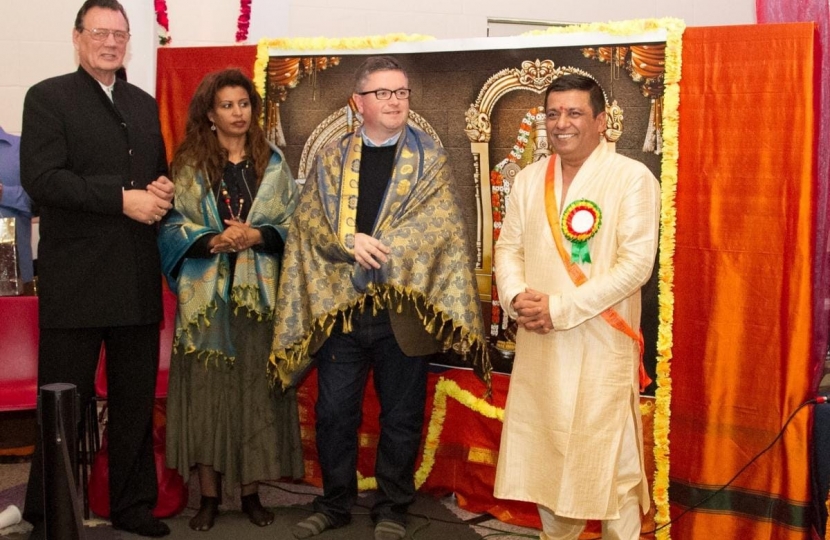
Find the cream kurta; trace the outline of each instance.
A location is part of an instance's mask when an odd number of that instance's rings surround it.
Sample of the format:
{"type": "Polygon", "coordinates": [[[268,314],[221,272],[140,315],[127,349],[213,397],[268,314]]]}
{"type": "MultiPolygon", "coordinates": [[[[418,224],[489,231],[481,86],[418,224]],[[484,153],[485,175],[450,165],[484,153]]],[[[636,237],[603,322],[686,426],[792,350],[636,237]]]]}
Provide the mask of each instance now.
{"type": "MultiPolygon", "coordinates": [[[[579,265],[589,280],[577,289],[569,277],[556,248],[546,216],[544,188],[548,159],[529,165],[517,176],[495,253],[496,278],[502,306],[513,319],[516,315],[509,302],[528,287],[550,294],[551,317],[555,330],[545,335],[519,330],[502,435],[495,487],[496,497],[534,502],[543,505],[559,516],[580,519],[614,519],[619,517],[616,493],[616,474],[624,424],[629,408],[636,422],[641,468],[643,451],[638,382],[639,351],[635,341],[613,328],[599,315],[611,306],[635,331],[639,329],[641,308],[640,289],[651,275],[658,243],[660,186],[644,164],[617,154],[604,140],[580,168],[562,203],[561,163],[556,169],[556,194],[562,210],[575,199],[587,199],[597,204],[602,214],[601,228],[588,243],[592,263],[579,265]]],[[[644,474],[640,497],[644,512],[649,506],[648,489],[644,474]]],[[[570,243],[563,238],[565,249],[570,253],[570,243]]]]}

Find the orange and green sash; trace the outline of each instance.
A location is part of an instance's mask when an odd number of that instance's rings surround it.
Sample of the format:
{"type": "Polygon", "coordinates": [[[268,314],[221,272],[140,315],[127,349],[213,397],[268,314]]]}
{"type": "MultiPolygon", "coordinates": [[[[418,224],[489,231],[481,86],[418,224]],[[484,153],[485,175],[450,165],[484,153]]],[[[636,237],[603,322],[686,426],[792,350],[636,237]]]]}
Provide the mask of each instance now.
{"type": "MultiPolygon", "coordinates": [[[[564,247],[559,224],[559,214],[555,191],[555,173],[558,156],[555,155],[549,159],[545,179],[545,203],[547,218],[557,250],[572,282],[578,287],[586,282],[587,278],[582,270],[572,259],[564,247]]],[[[645,370],[643,363],[644,342],[642,332],[635,332],[613,308],[608,308],[600,314],[606,322],[615,329],[624,333],[638,344],[640,354],[639,375],[639,382],[641,391],[652,382],[645,370]]]]}

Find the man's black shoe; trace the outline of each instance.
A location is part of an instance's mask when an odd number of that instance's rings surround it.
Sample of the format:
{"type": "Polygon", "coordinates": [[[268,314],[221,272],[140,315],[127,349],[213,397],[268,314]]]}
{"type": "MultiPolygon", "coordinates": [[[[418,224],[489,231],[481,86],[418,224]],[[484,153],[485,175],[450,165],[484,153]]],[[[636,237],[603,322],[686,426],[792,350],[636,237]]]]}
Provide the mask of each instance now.
{"type": "Polygon", "coordinates": [[[121,530],[148,537],[161,537],[170,534],[170,529],[166,524],[153,516],[149,513],[117,518],[112,517],[112,524],[114,529],[121,530]]]}

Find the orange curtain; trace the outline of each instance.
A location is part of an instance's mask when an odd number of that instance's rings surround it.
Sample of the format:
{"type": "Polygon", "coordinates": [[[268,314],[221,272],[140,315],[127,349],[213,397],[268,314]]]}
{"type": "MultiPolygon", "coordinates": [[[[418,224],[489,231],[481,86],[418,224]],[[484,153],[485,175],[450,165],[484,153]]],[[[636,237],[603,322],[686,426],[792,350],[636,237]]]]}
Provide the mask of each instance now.
{"type": "Polygon", "coordinates": [[[166,148],[168,161],[172,161],[174,151],[184,138],[189,103],[199,83],[207,73],[233,67],[238,68],[249,77],[253,77],[253,68],[256,57],[256,46],[234,46],[236,47],[159,48],[157,56],[157,74],[156,97],[158,103],[162,132],[166,148]]]}
{"type": "MultiPolygon", "coordinates": [[[[788,416],[811,396],[812,276],[815,236],[815,152],[814,27],[813,23],[687,29],[684,35],[680,106],[674,333],[672,372],[670,497],[673,517],[713,493],[775,438],[788,416]]],[[[801,539],[808,538],[810,407],[799,413],[779,441],[728,488],[672,524],[671,538],[710,540],[714,538],[801,539]]]]}

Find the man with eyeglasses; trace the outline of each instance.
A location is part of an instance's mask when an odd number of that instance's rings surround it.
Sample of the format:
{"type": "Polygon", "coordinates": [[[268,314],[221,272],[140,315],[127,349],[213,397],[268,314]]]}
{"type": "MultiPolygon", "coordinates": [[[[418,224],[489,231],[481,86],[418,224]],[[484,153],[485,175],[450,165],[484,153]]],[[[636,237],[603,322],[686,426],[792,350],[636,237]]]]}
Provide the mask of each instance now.
{"type": "MultiPolygon", "coordinates": [[[[165,536],[170,528],[150,514],[158,499],[152,436],[152,418],[159,347],[159,326],[162,316],[160,260],[156,242],[157,224],[172,205],[173,185],[166,177],[167,161],[154,98],[116,75],[123,63],[130,35],[127,14],[118,0],[87,0],[78,11],[72,37],[80,65],[76,72],[44,80],[29,89],[24,104],[21,149],[21,173],[23,186],[40,208],[39,281],[39,385],[62,382],[76,385],[83,404],[94,396],[94,377],[102,342],[107,355],[109,484],[111,520],[115,528],[146,536],[165,536]]],[[[38,442],[30,473],[24,517],[34,525],[33,538],[43,537],[44,513],[41,442],[38,442]]]]}
{"type": "Polygon", "coordinates": [[[468,358],[488,382],[490,369],[485,350],[483,325],[461,208],[456,203],[446,151],[426,133],[407,124],[411,91],[407,74],[395,57],[370,57],[358,68],[352,97],[363,120],[361,127],[324,147],[316,156],[290,227],[278,296],[272,361],[284,387],[298,383],[310,365],[313,354],[318,370],[318,397],[316,405],[316,440],[325,493],[314,500],[314,513],[291,528],[296,538],[307,538],[349,523],[357,494],[356,465],[364,388],[371,368],[380,405],[380,430],[375,469],[378,491],[371,511],[375,540],[399,540],[406,535],[406,513],[415,496],[414,468],[419,450],[424,417],[428,363],[431,355],[461,342],[469,351],[468,358]]]}

